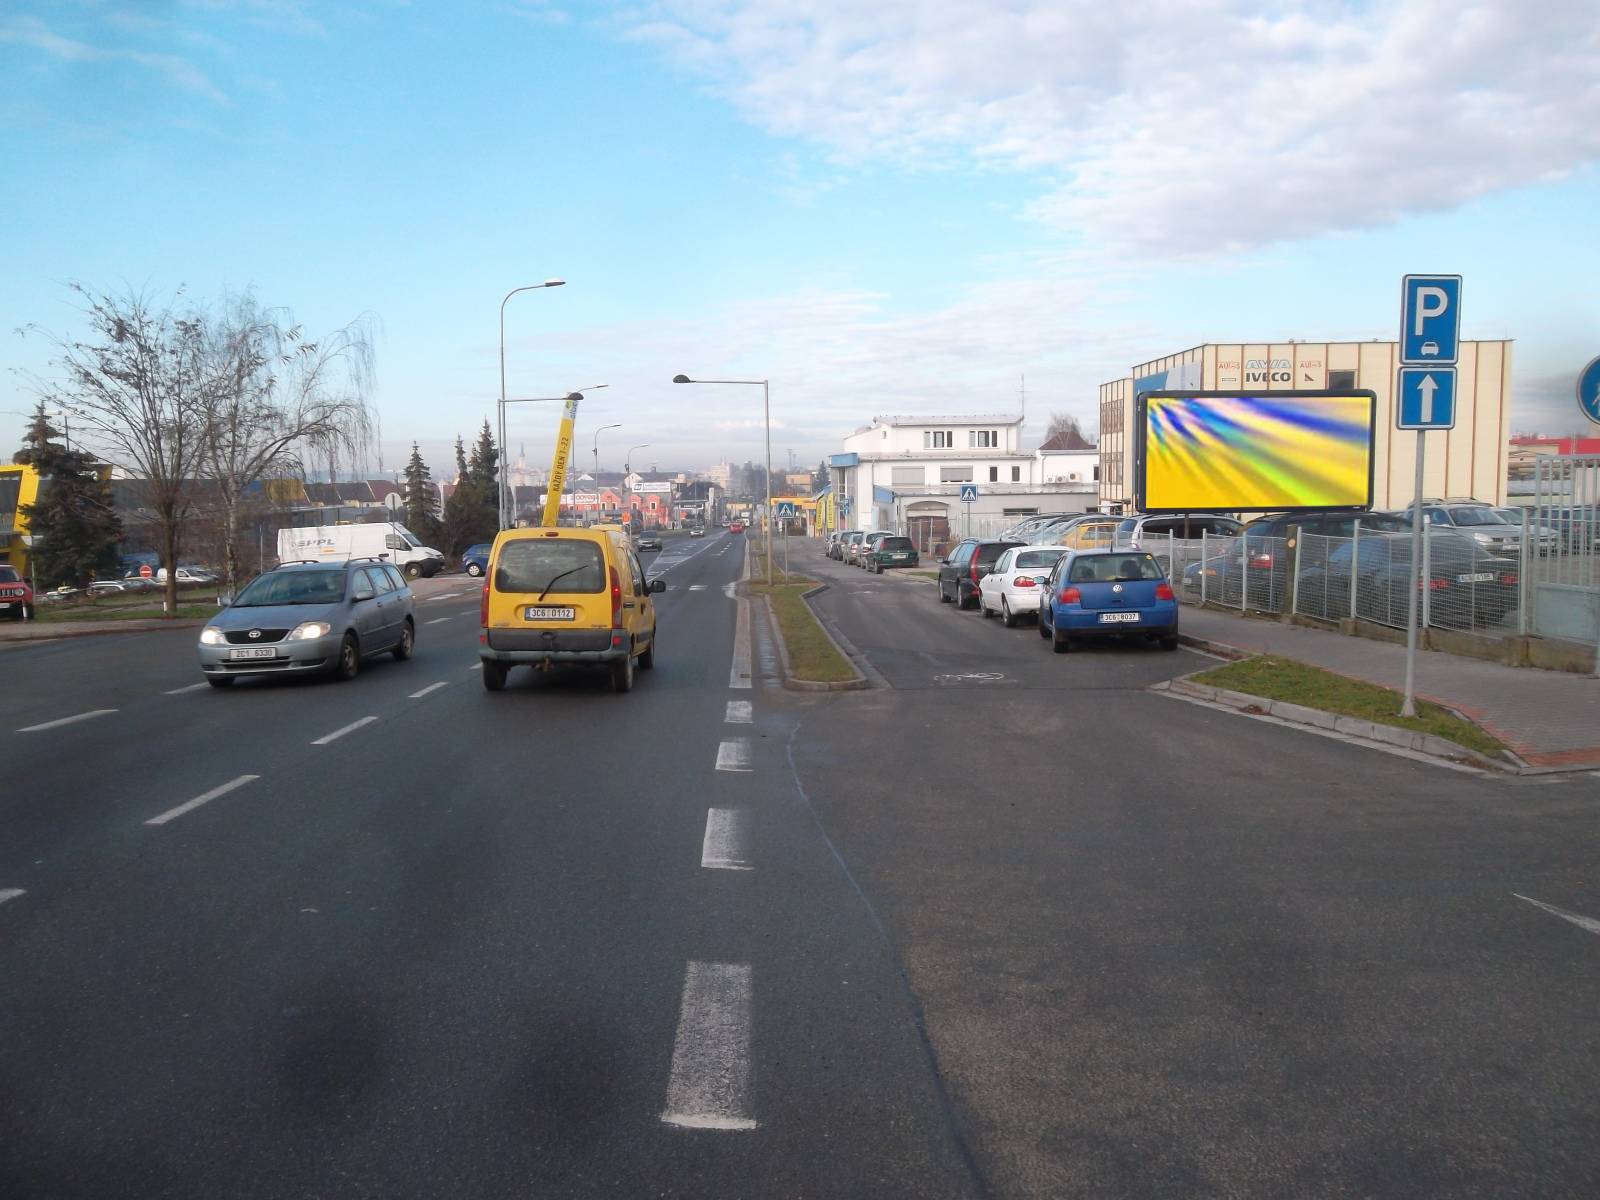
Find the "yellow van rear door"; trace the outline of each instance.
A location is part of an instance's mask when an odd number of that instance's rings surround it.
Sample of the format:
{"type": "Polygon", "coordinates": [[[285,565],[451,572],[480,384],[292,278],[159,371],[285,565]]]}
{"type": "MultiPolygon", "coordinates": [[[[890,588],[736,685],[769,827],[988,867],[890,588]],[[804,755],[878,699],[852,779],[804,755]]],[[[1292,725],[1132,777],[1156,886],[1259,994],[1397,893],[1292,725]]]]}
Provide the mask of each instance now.
{"type": "Polygon", "coordinates": [[[552,530],[505,540],[492,563],[489,623],[495,627],[567,629],[611,629],[614,615],[611,573],[599,537],[552,530]]]}

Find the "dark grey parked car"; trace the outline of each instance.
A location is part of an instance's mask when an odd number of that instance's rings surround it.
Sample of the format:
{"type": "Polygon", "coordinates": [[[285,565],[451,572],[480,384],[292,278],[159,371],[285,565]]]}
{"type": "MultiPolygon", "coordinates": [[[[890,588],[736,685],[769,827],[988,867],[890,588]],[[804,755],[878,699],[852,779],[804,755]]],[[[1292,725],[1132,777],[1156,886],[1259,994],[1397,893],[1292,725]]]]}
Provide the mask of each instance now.
{"type": "Polygon", "coordinates": [[[344,681],[355,677],[363,659],[386,651],[402,662],[412,656],[415,636],[414,596],[400,572],[389,562],[369,558],[337,563],[318,562],[288,563],[255,578],[201,631],[198,648],[201,670],[212,687],[229,687],[241,676],[286,675],[324,672],[344,681]]]}
{"type": "Polygon", "coordinates": [[[940,563],[937,585],[940,603],[955,602],[960,608],[978,607],[978,588],[982,579],[990,570],[1005,550],[1025,543],[1007,540],[987,541],[975,538],[967,538],[958,543],[940,563]]]}

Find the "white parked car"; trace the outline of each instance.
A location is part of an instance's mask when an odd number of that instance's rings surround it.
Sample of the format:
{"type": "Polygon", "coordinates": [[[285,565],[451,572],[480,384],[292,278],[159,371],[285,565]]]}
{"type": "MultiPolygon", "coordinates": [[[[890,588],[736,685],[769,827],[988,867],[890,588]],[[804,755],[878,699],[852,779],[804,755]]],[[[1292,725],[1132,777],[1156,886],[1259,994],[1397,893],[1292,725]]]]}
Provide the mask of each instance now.
{"type": "MultiPolygon", "coordinates": [[[[180,565],[176,569],[176,577],[179,584],[209,585],[218,582],[219,577],[216,573],[204,568],[180,565]]],[[[162,567],[157,570],[155,578],[159,583],[164,583],[167,578],[166,568],[162,567]]]]}
{"type": "Polygon", "coordinates": [[[986,618],[998,614],[1007,627],[1016,627],[1022,615],[1030,613],[1037,615],[1046,580],[1055,564],[1070,548],[1063,546],[1019,546],[1005,550],[989,573],[979,583],[979,612],[986,618]]]}

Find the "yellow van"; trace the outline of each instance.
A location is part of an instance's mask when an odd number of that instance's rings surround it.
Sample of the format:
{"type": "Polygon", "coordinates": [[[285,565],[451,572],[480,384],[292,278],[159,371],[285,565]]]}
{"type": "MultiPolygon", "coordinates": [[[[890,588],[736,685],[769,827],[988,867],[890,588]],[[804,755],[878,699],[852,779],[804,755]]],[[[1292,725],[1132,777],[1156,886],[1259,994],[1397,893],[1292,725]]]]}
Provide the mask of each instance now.
{"type": "Polygon", "coordinates": [[[640,669],[653,668],[657,618],[651,595],[666,591],[664,580],[648,581],[626,534],[618,527],[586,528],[519,528],[500,531],[492,547],[482,589],[480,644],[483,684],[490,692],[503,689],[510,667],[523,664],[546,670],[558,663],[586,664],[608,668],[614,691],[627,692],[633,685],[635,661],[640,669]]]}

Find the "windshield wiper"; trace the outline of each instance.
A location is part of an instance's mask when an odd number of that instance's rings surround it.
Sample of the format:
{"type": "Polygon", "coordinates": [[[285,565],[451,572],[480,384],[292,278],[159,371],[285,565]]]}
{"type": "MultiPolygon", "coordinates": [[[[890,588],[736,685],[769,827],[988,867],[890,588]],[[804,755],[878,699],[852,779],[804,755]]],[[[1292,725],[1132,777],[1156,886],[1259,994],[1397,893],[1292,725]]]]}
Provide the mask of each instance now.
{"type": "Polygon", "coordinates": [[[538,597],[538,601],[542,601],[548,594],[553,587],[554,583],[567,576],[586,569],[591,564],[585,564],[565,571],[553,577],[544,590],[538,597]]]}

